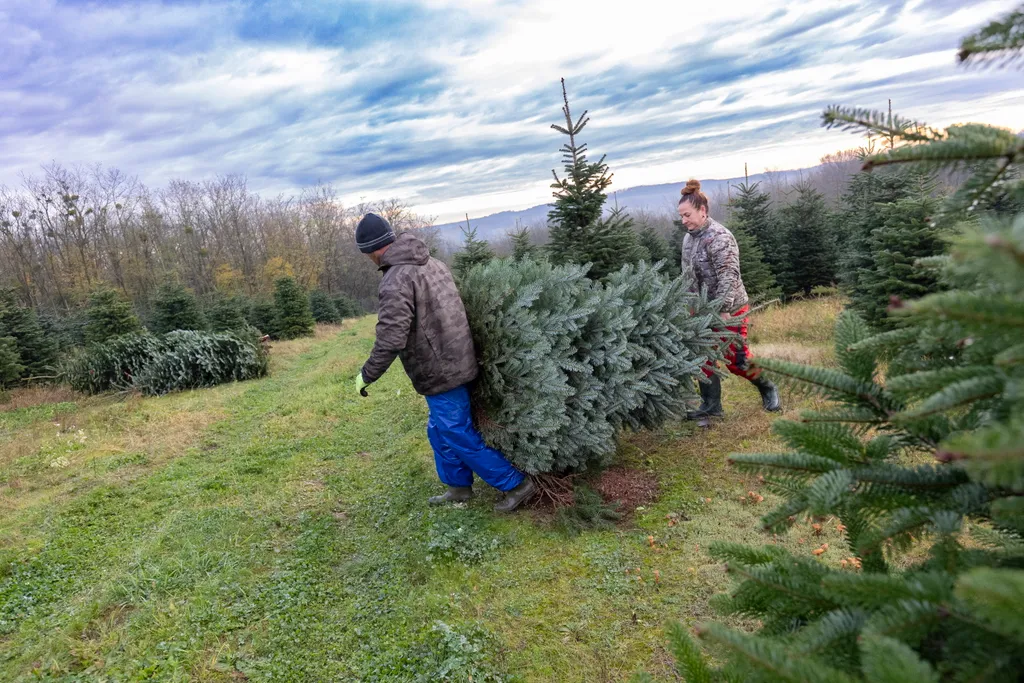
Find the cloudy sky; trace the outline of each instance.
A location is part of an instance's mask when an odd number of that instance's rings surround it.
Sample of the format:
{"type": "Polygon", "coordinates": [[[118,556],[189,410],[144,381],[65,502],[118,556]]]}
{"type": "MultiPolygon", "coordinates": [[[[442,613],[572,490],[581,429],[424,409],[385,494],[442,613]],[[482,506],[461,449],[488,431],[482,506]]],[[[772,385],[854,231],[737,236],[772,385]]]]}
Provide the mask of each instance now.
{"type": "Polygon", "coordinates": [[[740,175],[745,160],[753,171],[813,165],[822,154],[858,143],[851,135],[819,128],[820,111],[832,102],[883,109],[891,97],[896,111],[938,125],[970,120],[1024,127],[1024,98],[1019,71],[963,69],[953,63],[960,36],[1016,6],[1016,1],[928,0],[702,0],[587,2],[540,0],[413,0],[250,2],[88,2],[41,0],[0,0],[0,185],[14,186],[49,161],[111,165],[157,187],[177,178],[199,180],[233,172],[247,175],[250,187],[265,194],[290,193],[320,181],[333,184],[348,202],[397,196],[442,221],[546,202],[551,169],[559,164],[560,136],[548,127],[560,118],[560,77],[566,77],[572,106],[593,116],[584,140],[613,167],[616,187],[740,175]]]}

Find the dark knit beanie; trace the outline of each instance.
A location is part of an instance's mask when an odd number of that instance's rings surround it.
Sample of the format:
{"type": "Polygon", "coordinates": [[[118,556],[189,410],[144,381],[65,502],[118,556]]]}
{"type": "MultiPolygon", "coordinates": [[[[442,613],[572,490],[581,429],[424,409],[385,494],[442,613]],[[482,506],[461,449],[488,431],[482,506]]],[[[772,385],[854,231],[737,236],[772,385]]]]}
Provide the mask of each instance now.
{"type": "Polygon", "coordinates": [[[362,253],[369,254],[395,241],[396,236],[390,224],[383,218],[373,213],[368,213],[362,218],[357,227],[355,235],[357,246],[362,253]]]}

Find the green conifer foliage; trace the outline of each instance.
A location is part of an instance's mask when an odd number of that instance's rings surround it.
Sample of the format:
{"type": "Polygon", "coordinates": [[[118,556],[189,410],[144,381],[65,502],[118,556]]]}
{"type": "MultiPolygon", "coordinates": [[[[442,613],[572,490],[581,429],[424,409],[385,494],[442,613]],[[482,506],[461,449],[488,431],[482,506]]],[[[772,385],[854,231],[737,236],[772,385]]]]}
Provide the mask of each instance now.
{"type": "Polygon", "coordinates": [[[91,293],[85,312],[84,339],[86,343],[102,343],[114,337],[126,334],[134,334],[142,331],[142,325],[135,313],[131,303],[110,288],[101,288],[91,293]]]}
{"type": "Polygon", "coordinates": [[[838,279],[844,292],[850,297],[854,307],[861,311],[874,324],[875,317],[868,312],[874,298],[868,290],[868,284],[860,282],[862,276],[874,269],[874,256],[869,243],[872,231],[885,222],[884,212],[888,206],[903,199],[928,197],[927,175],[916,169],[882,168],[871,172],[862,171],[853,176],[842,200],[838,219],[840,246],[838,257],[839,267],[838,279]]]}
{"type": "Polygon", "coordinates": [[[206,313],[206,318],[211,332],[236,332],[244,330],[249,326],[243,311],[243,302],[235,297],[218,297],[212,304],[206,313]]]}
{"type": "Polygon", "coordinates": [[[159,395],[175,391],[208,387],[224,383],[258,378],[267,375],[269,364],[265,349],[252,335],[227,332],[216,333],[185,330],[176,330],[166,335],[161,341],[161,347],[133,378],[133,387],[146,395],[159,395]]]}
{"type": "Polygon", "coordinates": [[[581,286],[582,268],[562,268],[556,271],[549,265],[528,261],[518,264],[496,260],[483,268],[471,270],[460,283],[461,294],[478,351],[481,368],[474,399],[477,425],[488,444],[500,450],[518,466],[531,473],[556,469],[553,436],[569,423],[564,408],[565,402],[572,393],[562,368],[569,360],[555,356],[550,331],[563,324],[568,328],[573,318],[571,310],[552,308],[555,301],[567,304],[568,298],[550,296],[542,301],[539,296],[546,289],[560,288],[563,292],[581,286]]]}
{"type": "Polygon", "coordinates": [[[366,312],[361,305],[350,296],[343,294],[336,294],[333,298],[337,311],[342,318],[354,318],[363,316],[366,312]]]}
{"type": "Polygon", "coordinates": [[[291,339],[299,337],[313,335],[315,322],[311,312],[307,295],[292,277],[283,277],[275,281],[274,303],[275,309],[275,320],[274,324],[276,336],[282,339],[291,339]]]}
{"type": "MultiPolygon", "coordinates": [[[[37,311],[37,317],[46,335],[54,341],[58,349],[67,349],[86,344],[85,335],[85,327],[88,321],[87,306],[80,309],[60,315],[51,312],[37,311]]],[[[135,316],[134,312],[130,311],[132,316],[135,316]]]]}
{"type": "Polygon", "coordinates": [[[165,334],[175,330],[202,330],[206,328],[206,321],[202,314],[195,296],[181,284],[169,282],[161,286],[153,300],[150,328],[153,333],[159,335],[165,334]]]}
{"type": "Polygon", "coordinates": [[[537,260],[540,256],[540,251],[538,247],[532,243],[531,236],[529,228],[522,227],[509,234],[512,244],[513,250],[512,257],[514,261],[537,260]]]}
{"type": "Polygon", "coordinates": [[[564,166],[564,178],[553,170],[554,182],[551,186],[555,200],[548,217],[550,228],[549,254],[556,264],[592,264],[590,276],[598,280],[624,266],[650,257],[640,245],[630,218],[623,210],[615,209],[607,218],[602,218],[607,189],[613,180],[603,156],[596,162],[587,161],[587,144],[578,142],[577,138],[589,121],[586,111],[574,121],[570,110],[563,78],[562,82],[564,126],[552,124],[552,128],[567,137],[568,141],[561,148],[564,166]]]}
{"type": "Polygon", "coordinates": [[[274,302],[266,300],[257,300],[252,302],[247,314],[247,320],[250,325],[264,334],[269,335],[275,338],[280,338],[279,322],[277,316],[277,310],[274,302]]]}
{"type": "Polygon", "coordinates": [[[53,340],[46,335],[34,311],[30,308],[20,305],[12,289],[0,289],[0,337],[10,337],[15,339],[19,359],[18,363],[23,367],[22,377],[41,377],[50,375],[57,358],[57,349],[53,340]]]}
{"type": "Polygon", "coordinates": [[[734,226],[731,230],[736,240],[739,251],[741,276],[751,304],[755,305],[781,297],[781,289],[778,285],[771,269],[765,261],[764,254],[754,237],[742,227],[734,226]]]}
{"type": "Polygon", "coordinates": [[[211,386],[226,382],[257,378],[266,375],[268,368],[267,352],[251,329],[238,332],[206,332],[179,330],[157,337],[147,333],[120,335],[103,343],[90,345],[87,349],[67,359],[62,368],[62,380],[78,391],[97,393],[114,390],[137,391],[150,395],[211,386]]]}
{"type": "Polygon", "coordinates": [[[830,217],[822,195],[806,183],[797,186],[795,199],[779,212],[784,239],[779,249],[784,259],[784,266],[778,277],[785,295],[790,296],[800,293],[809,294],[814,287],[832,284],[836,276],[833,241],[829,231],[830,217]]]}
{"type": "Polygon", "coordinates": [[[945,231],[935,223],[934,218],[938,210],[938,201],[927,196],[914,199],[907,198],[882,206],[879,213],[882,223],[872,231],[866,245],[872,258],[871,267],[860,273],[858,291],[853,303],[871,326],[890,329],[898,322],[888,315],[887,311],[893,297],[903,300],[919,298],[940,289],[940,276],[935,268],[919,265],[918,260],[940,255],[945,252],[947,244],[943,236],[945,231]]]}
{"type": "Polygon", "coordinates": [[[477,424],[486,441],[528,473],[577,471],[604,465],[615,447],[615,436],[621,429],[657,425],[685,410],[685,401],[693,396],[694,380],[706,358],[717,357],[722,334],[720,320],[702,297],[688,293],[682,280],[669,280],[648,264],[627,267],[600,283],[586,278],[584,267],[501,260],[471,271],[459,284],[480,358],[481,370],[474,399],[477,424]]]}
{"type": "Polygon", "coordinates": [[[17,341],[14,337],[0,337],[0,390],[7,388],[15,384],[25,370],[24,366],[20,362],[20,356],[18,352],[17,341]]]}
{"type": "Polygon", "coordinates": [[[640,246],[646,250],[648,258],[644,259],[651,263],[663,262],[662,272],[671,277],[678,277],[681,270],[681,253],[675,253],[667,240],[653,226],[646,226],[638,232],[638,241],[640,246]]]}
{"type": "Polygon", "coordinates": [[[673,220],[673,230],[669,238],[669,245],[675,261],[679,267],[678,271],[681,275],[682,247],[687,230],[680,220],[677,218],[673,220]]]}
{"type": "Polygon", "coordinates": [[[463,229],[464,239],[463,249],[454,256],[452,271],[456,278],[464,278],[472,268],[490,262],[495,256],[487,241],[478,239],[476,228],[469,225],[468,215],[467,224],[463,229]]]}
{"type": "Polygon", "coordinates": [[[607,287],[622,288],[622,301],[634,320],[627,327],[627,351],[625,359],[630,365],[623,378],[624,386],[610,416],[613,425],[619,428],[655,428],[685,412],[686,402],[696,395],[695,380],[703,377],[701,368],[709,361],[720,358],[720,347],[724,332],[717,310],[701,295],[688,292],[688,282],[681,278],[667,279],[656,267],[643,263],[626,267],[608,278],[607,287]]]}
{"type": "MultiPolygon", "coordinates": [[[[750,183],[746,182],[735,186],[736,194],[732,195],[730,202],[730,222],[728,227],[733,231],[734,235],[741,230],[749,234],[762,252],[764,262],[768,264],[771,274],[775,277],[785,269],[785,261],[783,243],[785,236],[782,224],[772,207],[770,195],[760,190],[760,183],[750,183]]],[[[746,285],[746,271],[741,265],[741,270],[746,285]]]]}
{"type": "MultiPolygon", "coordinates": [[[[731,460],[745,471],[761,473],[785,501],[762,519],[766,529],[780,529],[801,515],[829,515],[843,523],[849,557],[839,568],[807,556],[797,557],[774,545],[758,548],[722,543],[711,550],[740,581],[722,605],[727,611],[764,624],[757,634],[740,633],[716,624],[698,627],[698,636],[715,647],[721,667],[711,667],[690,635],[678,625],[669,632],[679,671],[691,680],[884,681],[1014,681],[1024,669],[1024,545],[1024,333],[1024,215],[1011,219],[984,218],[981,230],[968,224],[948,257],[930,259],[943,264],[950,289],[894,306],[904,325],[876,335],[854,310],[842,313],[835,331],[837,367],[823,368],[770,360],[759,361],[770,373],[831,401],[824,409],[804,413],[799,421],[779,420],[773,426],[789,447],[786,452],[734,455],[731,460]]],[[[935,165],[977,160],[986,150],[1008,167],[1017,161],[1001,130],[978,126],[968,141],[961,130],[947,135],[904,120],[889,124],[882,115],[831,109],[824,120],[890,133],[906,144],[877,157],[876,165],[920,160],[935,165]]],[[[985,164],[945,206],[945,216],[954,216],[984,198],[1001,175],[985,164]]],[[[1019,53],[1024,14],[1013,13],[1010,48],[1019,53]]],[[[913,199],[895,202],[914,214],[913,199]]]]}
{"type": "MultiPolygon", "coordinates": [[[[836,329],[837,368],[820,368],[773,360],[759,361],[771,373],[833,401],[825,410],[804,413],[800,421],[777,420],[775,427],[790,451],[733,455],[731,459],[743,471],[760,473],[786,500],[762,519],[766,529],[779,531],[798,515],[833,516],[846,527],[847,551],[856,561],[840,569],[770,546],[760,549],[720,543],[711,550],[741,582],[722,605],[726,612],[762,620],[762,633],[751,637],[716,626],[700,629],[700,636],[729,652],[728,665],[714,675],[721,678],[745,672],[751,679],[792,680],[811,674],[815,680],[876,680],[880,670],[931,672],[933,680],[1012,680],[1024,666],[1024,613],[1008,604],[1024,584],[1024,548],[1018,538],[1024,527],[1024,392],[1024,220],[1021,216],[1011,225],[995,225],[962,241],[954,255],[952,280],[975,282],[972,288],[933,294],[900,309],[909,326],[876,336],[853,310],[842,313],[836,329]],[[973,340],[956,360],[923,371],[902,358],[919,354],[914,338],[944,336],[973,340]],[[905,451],[933,454],[930,463],[898,458],[905,451]],[[880,364],[888,363],[886,380],[880,380],[880,364]],[[885,633],[882,644],[865,645],[885,633]],[[900,662],[886,660],[900,652],[900,662]]],[[[682,630],[675,631],[676,648],[692,652],[694,645],[682,630]]]]}
{"type": "Polygon", "coordinates": [[[640,245],[639,238],[633,227],[632,218],[623,210],[616,208],[608,215],[600,219],[590,228],[586,243],[580,248],[580,253],[585,262],[592,264],[588,274],[595,279],[601,279],[629,264],[633,264],[650,259],[650,253],[640,245]]]}
{"type": "Polygon", "coordinates": [[[341,322],[342,318],[338,311],[332,298],[325,292],[321,290],[315,290],[310,293],[310,309],[315,321],[319,323],[324,323],[333,324],[341,322]]]}

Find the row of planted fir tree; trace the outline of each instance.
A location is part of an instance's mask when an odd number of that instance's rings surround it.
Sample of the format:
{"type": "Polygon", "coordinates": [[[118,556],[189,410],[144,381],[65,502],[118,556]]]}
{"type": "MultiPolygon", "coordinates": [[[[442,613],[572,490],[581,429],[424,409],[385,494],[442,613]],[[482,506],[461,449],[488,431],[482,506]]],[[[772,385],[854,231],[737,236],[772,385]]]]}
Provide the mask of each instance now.
{"type": "Polygon", "coordinates": [[[231,332],[245,335],[257,332],[276,338],[287,339],[312,334],[315,323],[340,323],[343,318],[361,315],[365,312],[358,303],[344,295],[332,296],[321,290],[306,293],[292,277],[283,277],[275,281],[273,298],[252,300],[242,296],[227,297],[219,296],[196,297],[193,292],[179,283],[167,282],[159,288],[150,302],[145,316],[141,316],[131,302],[116,290],[104,287],[94,291],[83,308],[69,317],[40,314],[19,302],[15,290],[0,290],[0,389],[31,381],[59,379],[55,372],[63,358],[83,347],[98,347],[123,336],[147,333],[160,337],[175,331],[231,332]]]}
{"type": "MultiPolygon", "coordinates": [[[[791,187],[786,204],[775,204],[769,191],[756,181],[735,184],[720,215],[740,245],[742,277],[754,303],[805,296],[837,285],[873,327],[889,328],[887,311],[891,297],[909,298],[935,291],[940,282],[935,271],[914,267],[914,261],[944,253],[948,235],[932,219],[944,195],[935,173],[920,169],[889,168],[852,173],[844,182],[844,189],[833,207],[809,180],[791,187]]],[[[548,241],[540,245],[538,232],[523,227],[509,234],[508,244],[491,246],[467,223],[463,248],[453,257],[453,270],[462,276],[477,263],[485,263],[504,251],[514,260],[548,258],[557,263],[594,263],[591,273],[601,277],[627,263],[664,261],[666,274],[679,275],[681,245],[685,231],[679,221],[642,211],[634,218],[621,209],[602,217],[599,212],[585,218],[592,227],[585,237],[560,228],[562,217],[553,216],[548,241]],[[601,232],[604,239],[593,239],[601,232]]],[[[1016,206],[996,206],[991,210],[1010,214],[1016,206]]],[[[865,157],[872,152],[868,147],[859,152],[865,157]]]]}
{"type": "MultiPolygon", "coordinates": [[[[896,142],[892,135],[870,136],[863,148],[826,156],[818,170],[788,188],[769,174],[770,186],[745,181],[730,188],[721,207],[711,207],[738,239],[744,284],[755,304],[779,298],[787,299],[838,286],[872,327],[886,329],[892,326],[887,312],[891,300],[922,296],[942,287],[936,270],[916,266],[915,262],[945,253],[949,230],[932,220],[954,176],[942,169],[900,168],[861,169],[862,161],[875,153],[876,139],[891,149],[896,142]],[[831,200],[821,190],[827,187],[831,200]]],[[[663,273],[679,276],[681,244],[686,231],[676,216],[659,217],[643,210],[634,215],[621,208],[604,210],[612,175],[603,156],[597,162],[586,160],[587,146],[577,138],[590,120],[585,111],[576,121],[567,114],[565,125],[551,126],[568,140],[561,150],[565,164],[565,176],[553,175],[556,201],[542,230],[521,227],[509,234],[506,243],[494,246],[479,238],[467,216],[463,248],[451,259],[454,272],[463,279],[473,267],[503,255],[515,261],[546,259],[555,264],[591,264],[589,275],[598,280],[628,264],[664,261],[663,273]]],[[[1022,208],[1012,200],[988,206],[990,213],[1010,214],[1022,208]]],[[[563,101],[568,112],[568,100],[563,81],[563,101]]]]}

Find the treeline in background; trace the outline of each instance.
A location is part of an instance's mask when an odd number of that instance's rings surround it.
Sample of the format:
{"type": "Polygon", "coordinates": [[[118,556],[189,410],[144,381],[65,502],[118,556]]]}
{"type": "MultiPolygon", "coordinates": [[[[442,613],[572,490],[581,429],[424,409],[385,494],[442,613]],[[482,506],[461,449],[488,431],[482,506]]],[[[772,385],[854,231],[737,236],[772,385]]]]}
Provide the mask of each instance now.
{"type": "MultiPolygon", "coordinates": [[[[677,277],[684,230],[670,204],[660,211],[606,205],[613,176],[604,158],[590,161],[580,136],[590,119],[586,112],[573,119],[563,84],[565,126],[553,126],[564,139],[562,176],[553,171],[553,202],[545,225],[511,226],[504,237],[490,242],[480,239],[468,218],[461,246],[446,242],[431,218],[418,215],[398,198],[346,207],[330,185],[318,185],[289,197],[265,198],[250,190],[241,175],[202,181],[179,180],[155,190],[114,168],[50,164],[15,188],[0,187],[0,337],[18,363],[9,363],[2,385],[60,376],[54,370],[59,354],[134,333],[164,335],[177,330],[290,338],[312,333],[314,322],[332,323],[375,310],[378,274],[354,243],[355,225],[368,210],[384,216],[398,232],[415,230],[461,280],[475,266],[495,258],[548,260],[555,264],[589,264],[589,276],[600,280],[629,264],[662,262],[662,272],[677,277]]],[[[918,297],[941,289],[940,278],[926,260],[946,252],[951,224],[932,219],[944,197],[961,184],[969,169],[890,166],[864,171],[864,160],[881,151],[899,148],[894,135],[870,135],[862,147],[824,156],[818,166],[801,173],[766,172],[760,182],[739,181],[711,194],[711,215],[731,229],[739,242],[744,282],[754,304],[841,290],[872,328],[890,328],[887,310],[893,301],[918,297]]],[[[993,192],[973,215],[1017,213],[1020,203],[993,192]]]]}

